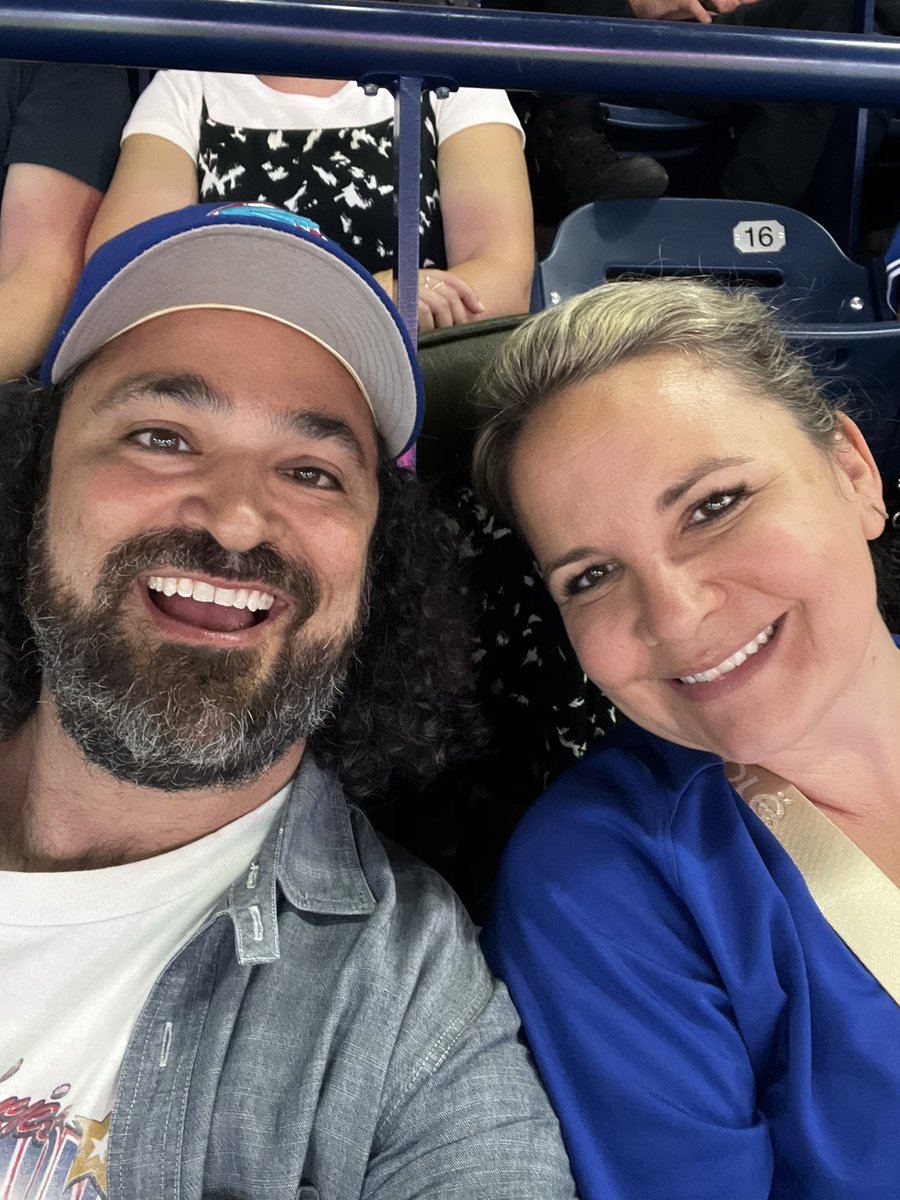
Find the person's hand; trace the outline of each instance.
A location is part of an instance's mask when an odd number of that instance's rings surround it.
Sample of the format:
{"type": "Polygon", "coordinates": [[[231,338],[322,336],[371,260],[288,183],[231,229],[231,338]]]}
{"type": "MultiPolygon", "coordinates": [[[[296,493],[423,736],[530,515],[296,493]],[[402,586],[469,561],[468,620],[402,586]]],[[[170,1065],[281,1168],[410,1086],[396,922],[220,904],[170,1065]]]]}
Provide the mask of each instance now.
{"type": "Polygon", "coordinates": [[[475,290],[459,277],[450,272],[428,267],[419,271],[419,327],[422,332],[437,328],[446,328],[467,323],[476,318],[485,310],[475,290]]]}
{"type": "Polygon", "coordinates": [[[703,23],[711,23],[714,13],[720,14],[729,13],[746,3],[755,3],[757,0],[704,0],[704,4],[699,0],[628,0],[635,17],[651,20],[693,20],[703,23]]]}
{"type": "MultiPolygon", "coordinates": [[[[448,271],[429,266],[418,271],[418,323],[420,332],[464,324],[479,317],[486,310],[474,289],[460,277],[448,271]]],[[[396,302],[392,273],[388,270],[376,273],[375,278],[396,302]]]]}

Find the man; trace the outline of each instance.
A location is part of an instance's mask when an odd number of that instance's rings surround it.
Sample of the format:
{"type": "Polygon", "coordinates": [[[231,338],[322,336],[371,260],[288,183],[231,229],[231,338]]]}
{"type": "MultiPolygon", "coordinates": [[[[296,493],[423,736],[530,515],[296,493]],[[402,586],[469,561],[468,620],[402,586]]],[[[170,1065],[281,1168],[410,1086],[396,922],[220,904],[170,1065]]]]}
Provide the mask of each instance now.
{"type": "Polygon", "coordinates": [[[417,862],[380,842],[323,764],[330,762],[357,795],[378,786],[392,768],[422,773],[443,754],[443,730],[461,698],[463,643],[456,646],[439,552],[411,480],[391,462],[415,437],[423,405],[414,351],[391,304],[369,276],[307,221],[261,205],[229,205],[170,213],[120,235],[94,255],[43,366],[45,391],[8,393],[0,498],[5,524],[0,585],[0,898],[0,961],[7,1009],[0,1030],[0,1162],[8,1197],[231,1200],[572,1197],[573,1189],[554,1121],[522,1047],[506,994],[491,980],[450,890],[417,862]]]}
{"type": "Polygon", "coordinates": [[[123,69],[68,65],[0,62],[0,382],[36,367],[71,296],[80,273],[87,234],[116,163],[120,133],[132,104],[127,74],[123,69]]]}

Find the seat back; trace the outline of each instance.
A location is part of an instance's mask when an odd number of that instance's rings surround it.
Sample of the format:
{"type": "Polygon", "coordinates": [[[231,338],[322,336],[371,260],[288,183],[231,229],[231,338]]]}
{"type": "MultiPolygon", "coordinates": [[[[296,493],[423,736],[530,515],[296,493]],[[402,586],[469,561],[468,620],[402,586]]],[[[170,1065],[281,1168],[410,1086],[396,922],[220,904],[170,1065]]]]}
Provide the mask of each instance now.
{"type": "Polygon", "coordinates": [[[685,142],[696,139],[709,128],[710,122],[701,118],[679,114],[666,109],[650,108],[609,102],[601,98],[601,105],[606,111],[607,127],[624,134],[632,133],[658,139],[662,150],[669,148],[665,139],[681,138],[685,142]]]}
{"type": "Polygon", "coordinates": [[[614,150],[625,156],[648,155],[664,166],[669,176],[668,194],[686,197],[711,195],[730,149],[729,126],[661,109],[634,106],[630,103],[611,103],[601,96],[601,108],[607,114],[603,130],[614,150]]]}
{"type": "Polygon", "coordinates": [[[478,418],[473,399],[474,381],[511,331],[527,318],[527,314],[492,319],[424,333],[419,340],[418,357],[425,387],[426,405],[423,428],[417,446],[417,467],[423,477],[433,480],[469,469],[472,446],[478,425],[478,418]]]}
{"type": "Polygon", "coordinates": [[[845,256],[827,231],[803,213],[782,206],[743,201],[666,198],[652,201],[600,201],[577,209],[561,222],[549,255],[538,265],[543,306],[555,304],[609,280],[666,276],[706,276],[730,287],[752,287],[791,320],[812,323],[868,323],[883,317],[882,303],[868,270],[845,256]]]}

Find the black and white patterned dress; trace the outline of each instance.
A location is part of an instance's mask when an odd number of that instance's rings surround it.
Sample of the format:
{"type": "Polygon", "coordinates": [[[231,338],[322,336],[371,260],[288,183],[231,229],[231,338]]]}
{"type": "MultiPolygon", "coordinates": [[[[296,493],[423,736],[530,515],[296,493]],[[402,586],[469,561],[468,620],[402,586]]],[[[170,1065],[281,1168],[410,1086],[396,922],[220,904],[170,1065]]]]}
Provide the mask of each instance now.
{"type": "MultiPolygon", "coordinates": [[[[231,126],[211,118],[204,98],[201,121],[198,178],[201,202],[225,200],[273,203],[315,220],[324,233],[346,249],[372,273],[393,268],[395,233],[393,170],[393,119],[362,126],[318,129],[260,129],[231,126]]],[[[446,267],[437,172],[437,142],[433,106],[428,100],[423,105],[421,149],[420,266],[446,267]]]]}
{"type": "MultiPolygon", "coordinates": [[[[153,134],[181,147],[196,164],[201,201],[272,202],[316,221],[324,231],[373,272],[392,268],[395,249],[393,134],[393,97],[383,88],[370,97],[356,83],[346,83],[328,97],[278,91],[254,76],[161,70],[141,96],[122,135],[153,134]]],[[[420,265],[446,266],[438,180],[438,154],[441,143],[461,130],[484,124],[509,124],[523,134],[505,92],[463,87],[446,98],[423,97],[421,156],[420,265]]]]}

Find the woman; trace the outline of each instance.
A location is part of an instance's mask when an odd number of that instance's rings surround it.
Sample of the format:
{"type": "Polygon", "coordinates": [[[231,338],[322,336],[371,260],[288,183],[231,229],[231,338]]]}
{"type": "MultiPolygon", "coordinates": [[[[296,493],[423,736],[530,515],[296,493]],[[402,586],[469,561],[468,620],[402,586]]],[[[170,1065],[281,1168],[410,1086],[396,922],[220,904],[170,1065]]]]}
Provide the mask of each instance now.
{"type": "MultiPolygon", "coordinates": [[[[96,220],[88,246],[89,252],[122,230],[158,214],[201,201],[268,201],[311,218],[391,290],[396,221],[393,209],[393,97],[385,89],[368,96],[356,82],[162,70],[142,94],[124,131],[121,155],[113,182],[96,220]]],[[[445,99],[423,96],[420,315],[421,329],[453,325],[484,317],[527,311],[534,255],[530,195],[524,159],[522,131],[504,92],[463,87],[445,99]]]]}
{"type": "Polygon", "coordinates": [[[742,1200],[887,1200],[900,1194],[897,1144],[900,1110],[900,655],[878,611],[869,543],[884,530],[878,472],[858,428],[821,397],[806,363],[790,354],[759,301],[692,282],[654,281],[607,285],[531,321],[510,338],[484,382],[492,414],[476,447],[476,477],[486,497],[514,520],[530,544],[585,672],[628,720],[532,808],[514,836],[499,882],[485,948],[511,990],[560,1116],[584,1200],[733,1197],[742,1200]]]}

